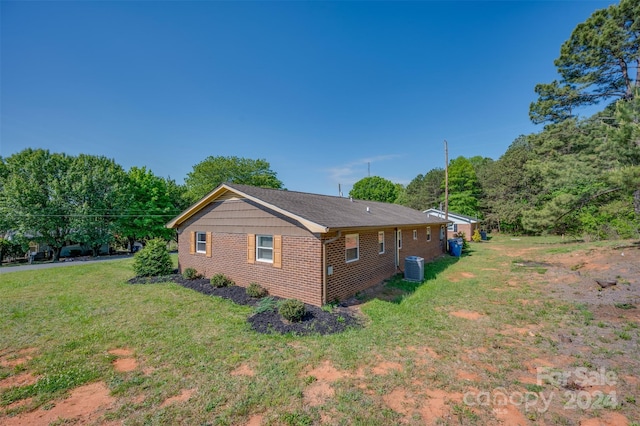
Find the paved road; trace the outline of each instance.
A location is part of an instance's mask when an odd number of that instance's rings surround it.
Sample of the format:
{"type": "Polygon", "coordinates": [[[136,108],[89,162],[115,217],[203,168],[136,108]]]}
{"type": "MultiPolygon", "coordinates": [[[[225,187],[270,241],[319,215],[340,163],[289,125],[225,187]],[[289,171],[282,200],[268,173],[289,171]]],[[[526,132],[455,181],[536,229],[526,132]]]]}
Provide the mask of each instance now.
{"type": "Polygon", "coordinates": [[[0,274],[23,271],[36,270],[69,266],[75,266],[98,262],[122,260],[123,259],[131,258],[133,255],[116,255],[118,256],[113,256],[84,260],[67,261],[63,262],[49,263],[44,263],[28,264],[17,266],[6,266],[0,268],[0,274]]]}

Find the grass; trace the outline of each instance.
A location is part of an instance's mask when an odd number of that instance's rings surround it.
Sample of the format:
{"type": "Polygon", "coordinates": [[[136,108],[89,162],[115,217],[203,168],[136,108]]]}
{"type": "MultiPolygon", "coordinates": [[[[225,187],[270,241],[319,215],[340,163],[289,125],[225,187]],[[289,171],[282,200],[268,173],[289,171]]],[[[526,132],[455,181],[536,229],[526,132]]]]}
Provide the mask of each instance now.
{"type": "MultiPolygon", "coordinates": [[[[125,281],[133,276],[130,260],[3,274],[0,283],[0,355],[34,347],[36,352],[24,367],[41,378],[36,384],[0,390],[0,410],[18,399],[34,398],[24,409],[46,406],[80,384],[104,380],[113,395],[125,402],[110,408],[105,418],[135,424],[243,424],[256,414],[263,415],[267,424],[320,424],[323,415],[330,415],[331,423],[381,425],[401,422],[403,417],[385,404],[382,398],[397,388],[419,391],[417,383],[455,393],[463,393],[467,386],[455,377],[460,366],[481,376],[483,391],[518,383],[515,378],[533,350],[554,355],[548,336],[573,311],[587,324],[594,318],[585,306],[574,307],[547,297],[519,271],[512,271],[504,252],[491,249],[499,243],[510,249],[537,243],[544,252],[554,249],[552,241],[521,238],[518,242],[495,236],[490,243],[472,244],[473,252],[459,259],[448,257],[426,265],[424,283],[411,283],[395,277],[384,288],[391,297],[379,296],[365,300],[360,307],[367,320],[367,326],[336,335],[300,337],[256,334],[245,321],[254,309],[198,293],[173,284],[128,285],[125,281]],[[323,405],[311,407],[304,400],[305,389],[318,380],[304,373],[328,360],[336,369],[350,374],[332,384],[336,394],[323,405]],[[127,374],[114,371],[109,349],[131,348],[140,368],[127,374]],[[526,344],[518,341],[519,337],[502,332],[507,327],[524,327],[531,324],[541,325],[535,333],[543,333],[545,338],[522,336],[526,344]],[[160,408],[160,403],[184,389],[198,389],[189,401],[160,408]],[[451,316],[450,311],[473,311],[484,315],[477,321],[451,316]],[[395,362],[402,367],[381,375],[374,370],[383,361],[395,362]],[[252,378],[230,374],[241,365],[249,365],[255,374],[252,378]],[[437,363],[418,349],[427,348],[438,356],[437,363]],[[514,277],[520,283],[516,288],[507,285],[514,277]],[[144,402],[135,402],[138,395],[144,395],[144,402]],[[523,308],[522,300],[532,301],[523,308]]],[[[494,418],[490,408],[471,410],[461,403],[452,405],[452,414],[460,423],[482,423],[494,418]]],[[[275,309],[271,298],[261,299],[258,310],[275,309]]],[[[11,369],[0,367],[0,378],[17,374],[11,369]]],[[[422,423],[409,415],[408,423],[422,423]]]]}

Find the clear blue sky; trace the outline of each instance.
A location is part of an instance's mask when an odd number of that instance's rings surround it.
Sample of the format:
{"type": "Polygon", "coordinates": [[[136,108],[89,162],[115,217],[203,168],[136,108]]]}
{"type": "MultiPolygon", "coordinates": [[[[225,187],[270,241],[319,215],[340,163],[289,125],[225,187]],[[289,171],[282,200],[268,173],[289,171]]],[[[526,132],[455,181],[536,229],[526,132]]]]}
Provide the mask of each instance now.
{"type": "Polygon", "coordinates": [[[336,195],[340,182],[346,195],[352,184],[366,175],[369,161],[372,173],[405,185],[418,175],[444,165],[443,140],[448,139],[450,157],[479,155],[498,159],[517,136],[541,130],[528,119],[528,106],[535,98],[534,85],[557,78],[553,61],[574,27],[597,9],[607,7],[613,1],[329,2],[105,1],[1,2],[1,128],[0,155],[5,157],[29,147],[73,154],[86,153],[111,157],[124,167],[146,166],[159,176],[170,176],[181,184],[194,165],[210,155],[266,158],[288,189],[336,195]]]}

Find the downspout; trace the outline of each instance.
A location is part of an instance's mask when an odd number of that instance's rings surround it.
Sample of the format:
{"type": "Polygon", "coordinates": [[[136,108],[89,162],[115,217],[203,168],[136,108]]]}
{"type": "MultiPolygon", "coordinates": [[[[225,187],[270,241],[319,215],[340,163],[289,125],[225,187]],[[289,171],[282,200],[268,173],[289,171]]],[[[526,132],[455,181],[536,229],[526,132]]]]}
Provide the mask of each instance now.
{"type": "Polygon", "coordinates": [[[322,247],[323,251],[322,256],[323,278],[321,301],[322,305],[327,303],[326,296],[327,298],[327,276],[326,253],[326,245],[334,242],[341,238],[341,230],[338,230],[337,235],[331,239],[322,241],[322,247]]]}

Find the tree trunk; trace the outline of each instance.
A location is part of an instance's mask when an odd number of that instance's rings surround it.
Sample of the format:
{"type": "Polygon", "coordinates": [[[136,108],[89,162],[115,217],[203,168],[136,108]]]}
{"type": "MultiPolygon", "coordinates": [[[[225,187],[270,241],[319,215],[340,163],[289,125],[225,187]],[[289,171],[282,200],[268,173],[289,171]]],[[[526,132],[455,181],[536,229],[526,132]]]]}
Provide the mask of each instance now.
{"type": "Polygon", "coordinates": [[[63,247],[52,247],[53,253],[53,262],[58,262],[60,257],[61,249],[63,247]]]}
{"type": "Polygon", "coordinates": [[[128,237],[129,244],[130,248],[130,253],[132,253],[134,252],[134,248],[135,238],[133,237],[128,237]]]}
{"type": "Polygon", "coordinates": [[[640,189],[637,189],[633,194],[634,199],[633,203],[636,216],[640,218],[640,189]]]}

